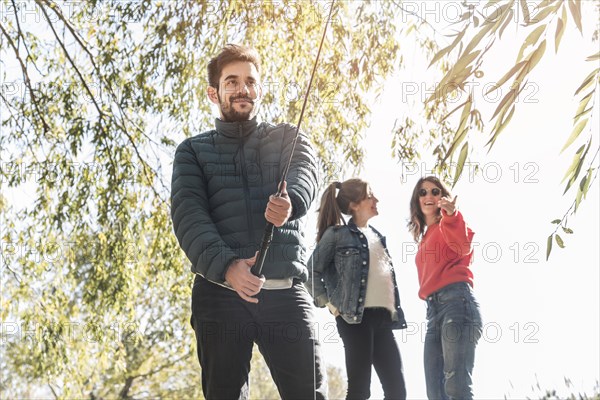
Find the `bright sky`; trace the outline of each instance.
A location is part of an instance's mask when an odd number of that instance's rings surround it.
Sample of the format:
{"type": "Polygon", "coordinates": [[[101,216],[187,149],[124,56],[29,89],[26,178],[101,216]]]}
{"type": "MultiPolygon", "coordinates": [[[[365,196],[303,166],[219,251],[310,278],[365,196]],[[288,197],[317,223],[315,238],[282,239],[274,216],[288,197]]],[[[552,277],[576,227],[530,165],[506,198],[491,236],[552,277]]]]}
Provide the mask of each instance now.
{"type": "MultiPolygon", "coordinates": [[[[531,90],[525,91],[509,127],[503,133],[490,153],[478,151],[471,161],[478,162],[484,173],[470,179],[466,174],[452,192],[459,195],[458,204],[467,221],[475,232],[475,259],[472,267],[475,275],[475,293],[481,305],[484,322],[484,334],[476,353],[475,394],[477,399],[510,399],[539,398],[545,389],[555,389],[561,394],[592,392],[600,377],[599,322],[600,318],[599,201],[599,183],[595,183],[576,215],[569,219],[574,235],[562,235],[567,247],[561,250],[555,244],[549,261],[545,262],[546,240],[555,227],[549,221],[562,217],[574,197],[573,193],[562,196],[564,185],[560,183],[578,143],[559,156],[560,150],[572,128],[572,118],[578,106],[572,95],[583,78],[592,70],[593,63],[581,61],[598,49],[581,39],[580,34],[568,28],[557,57],[554,56],[554,42],[550,39],[546,55],[533,73],[531,90]],[[565,377],[572,381],[572,387],[565,386],[565,377]]],[[[421,99],[424,79],[419,73],[427,68],[419,63],[420,51],[414,50],[414,58],[405,58],[405,69],[388,81],[382,99],[373,105],[372,126],[365,134],[366,162],[362,177],[370,182],[379,201],[380,216],[370,222],[387,236],[387,242],[394,261],[403,306],[410,329],[396,332],[403,359],[410,399],[426,399],[422,357],[425,320],[425,305],[417,296],[418,285],[414,257],[416,247],[406,229],[409,198],[416,180],[434,166],[429,162],[405,166],[390,158],[390,132],[405,103],[397,99],[405,94],[414,105],[421,99]],[[409,95],[407,90],[419,89],[418,93],[409,95]]],[[[326,361],[344,369],[343,346],[336,332],[334,318],[321,308],[318,312],[319,333],[326,361]]],[[[505,70],[497,67],[513,62],[523,37],[504,41],[503,49],[492,56],[483,67],[484,77],[479,80],[480,86],[498,79],[505,70]]],[[[372,398],[383,398],[378,380],[373,373],[372,398]]],[[[598,145],[598,111],[594,117],[595,137],[594,146],[598,145]]],[[[316,213],[310,213],[309,232],[315,225],[316,213]]],[[[479,105],[489,111],[500,100],[479,105]]],[[[426,2],[413,2],[417,9],[426,2]]],[[[481,97],[481,90],[475,87],[476,95],[481,97]]],[[[474,140],[487,141],[483,136],[474,140]]]]}
{"type": "MultiPolygon", "coordinates": [[[[580,142],[558,155],[572,129],[572,119],[578,104],[572,95],[582,80],[597,64],[581,61],[598,50],[596,46],[584,42],[579,33],[569,30],[563,39],[557,58],[554,54],[553,38],[549,40],[546,56],[533,73],[530,88],[524,91],[510,126],[505,130],[490,153],[479,150],[471,161],[479,163],[484,173],[471,178],[466,174],[453,190],[465,219],[475,232],[475,258],[472,267],[475,277],[475,293],[480,303],[484,320],[483,336],[477,349],[474,377],[476,399],[509,399],[540,398],[547,389],[556,389],[559,395],[583,393],[592,394],[600,378],[599,322],[600,318],[599,203],[598,181],[575,215],[568,219],[574,235],[561,234],[567,248],[559,249],[555,242],[549,261],[546,262],[546,240],[556,227],[549,222],[563,216],[574,197],[574,192],[563,196],[564,184],[559,184],[580,142]]],[[[427,67],[407,61],[405,70],[388,81],[382,100],[373,106],[372,127],[366,134],[365,143],[367,154],[363,177],[370,182],[378,199],[380,215],[371,220],[372,224],[385,235],[394,261],[403,307],[409,323],[409,330],[395,332],[401,351],[410,399],[426,399],[422,357],[426,306],[417,296],[418,284],[414,260],[416,248],[406,228],[410,195],[417,179],[433,167],[431,162],[414,165],[403,165],[390,159],[390,135],[398,109],[406,105],[398,102],[399,94],[407,95],[407,81],[422,85],[418,73],[427,67]]],[[[343,368],[344,359],[342,341],[336,336],[334,318],[324,310],[319,310],[320,335],[327,361],[343,368]]],[[[506,40],[502,50],[494,54],[483,67],[484,77],[479,80],[480,86],[498,80],[505,70],[497,66],[512,65],[523,38],[506,40]]],[[[480,103],[486,124],[499,100],[490,95],[488,105],[480,103]]],[[[383,398],[379,383],[373,371],[372,398],[383,398]]],[[[594,119],[594,146],[598,147],[598,108],[597,104],[594,119]]],[[[475,92],[481,99],[481,90],[476,87],[475,92]]]]}

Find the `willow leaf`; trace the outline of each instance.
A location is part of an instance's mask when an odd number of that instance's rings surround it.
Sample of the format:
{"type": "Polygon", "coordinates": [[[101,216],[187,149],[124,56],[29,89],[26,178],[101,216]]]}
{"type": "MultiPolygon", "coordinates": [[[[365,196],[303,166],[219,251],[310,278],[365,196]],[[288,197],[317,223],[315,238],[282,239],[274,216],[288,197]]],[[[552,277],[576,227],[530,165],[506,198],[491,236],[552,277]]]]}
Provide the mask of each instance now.
{"type": "Polygon", "coordinates": [[[468,98],[466,101],[462,103],[452,110],[441,119],[440,122],[442,122],[445,120],[451,115],[459,109],[466,105],[468,101],[471,101],[468,98]]]}
{"type": "Polygon", "coordinates": [[[591,169],[592,168],[588,169],[588,173],[584,176],[580,182],[577,193],[576,197],[574,210],[577,211],[578,208],[581,201],[587,192],[587,188],[589,187],[589,180],[591,177],[591,169]]]}
{"type": "Polygon", "coordinates": [[[528,7],[526,0],[519,0],[520,5],[522,10],[525,23],[528,24],[530,23],[530,15],[528,7]]]}
{"type": "Polygon", "coordinates": [[[580,103],[578,108],[575,114],[574,121],[575,124],[583,115],[587,114],[591,110],[593,106],[587,109],[586,108],[591,99],[595,93],[595,90],[593,90],[590,92],[580,100],[580,103]]]}
{"type": "Polygon", "coordinates": [[[568,182],[564,192],[562,194],[566,193],[577,178],[581,170],[581,168],[588,152],[591,144],[591,137],[588,143],[588,144],[585,150],[581,156],[577,164],[575,171],[572,175],[568,182]]]}
{"type": "Polygon", "coordinates": [[[578,123],[573,130],[567,141],[563,147],[560,152],[561,153],[573,143],[579,136],[587,124],[589,120],[590,119],[586,118],[578,123]]]}
{"type": "Polygon", "coordinates": [[[547,241],[546,258],[546,262],[549,258],[549,254],[550,255],[552,248],[553,240],[553,236],[552,234],[548,237],[547,241]]]}
{"type": "Polygon", "coordinates": [[[555,6],[550,5],[544,6],[541,4],[536,8],[540,10],[535,16],[531,16],[531,20],[530,24],[535,24],[540,22],[547,18],[552,12],[556,11],[561,4],[559,1],[555,6]]]}
{"type": "Polygon", "coordinates": [[[445,55],[452,51],[461,40],[464,35],[466,31],[466,28],[460,32],[456,37],[455,39],[450,45],[443,49],[438,52],[434,57],[430,63],[428,67],[432,67],[431,66],[445,55]]]}
{"type": "Polygon", "coordinates": [[[576,25],[581,34],[582,33],[581,13],[581,2],[578,0],[568,0],[568,3],[571,14],[576,25]]]}
{"type": "Polygon", "coordinates": [[[502,35],[504,31],[507,27],[512,21],[514,14],[513,10],[512,9],[509,11],[509,15],[506,18],[499,30],[499,37],[501,40],[502,35]]]}
{"type": "Polygon", "coordinates": [[[592,61],[600,59],[600,51],[595,54],[586,58],[586,61],[592,61]]]}
{"type": "Polygon", "coordinates": [[[525,60],[520,62],[515,65],[485,94],[488,94],[496,90],[509,80],[516,72],[521,70],[522,67],[529,61],[525,60]]]}
{"type": "Polygon", "coordinates": [[[489,147],[488,152],[492,148],[495,142],[502,131],[507,127],[511,120],[514,114],[515,109],[515,105],[513,105],[509,112],[507,117],[503,119],[498,121],[493,131],[492,136],[486,144],[489,147]]]}
{"type": "Polygon", "coordinates": [[[561,17],[557,21],[557,25],[555,35],[555,53],[557,52],[562,38],[564,33],[564,28],[565,26],[561,17]]]}
{"type": "Polygon", "coordinates": [[[538,27],[530,33],[524,41],[522,45],[517,58],[517,62],[522,60],[525,52],[528,47],[535,45],[545,30],[547,25],[544,24],[538,27]]]}
{"type": "Polygon", "coordinates": [[[580,147],[576,152],[573,159],[572,163],[568,169],[567,170],[561,182],[562,184],[575,170],[580,160],[580,154],[584,151],[585,147],[585,144],[580,146],[580,147]]]}
{"type": "Polygon", "coordinates": [[[480,29],[480,30],[470,42],[464,50],[464,54],[469,54],[479,43],[488,33],[491,29],[493,25],[489,24],[480,29]]]}
{"type": "Polygon", "coordinates": [[[534,69],[537,64],[542,58],[545,52],[546,48],[546,40],[543,40],[540,44],[538,48],[534,51],[530,57],[527,69],[528,72],[534,69]]]}
{"type": "Polygon", "coordinates": [[[468,140],[467,143],[466,141],[461,149],[457,164],[456,171],[453,184],[452,186],[454,187],[458,181],[463,171],[464,166],[468,153],[468,140]]]}
{"type": "Polygon", "coordinates": [[[517,90],[516,88],[513,88],[505,95],[496,109],[491,119],[492,120],[504,109],[514,102],[516,98],[517,90]]]}
{"type": "Polygon", "coordinates": [[[563,241],[561,237],[557,234],[555,234],[555,238],[556,242],[559,246],[560,248],[564,248],[565,246],[563,241]]]}
{"type": "Polygon", "coordinates": [[[597,68],[591,72],[583,81],[576,91],[575,94],[576,95],[583,90],[584,90],[590,86],[594,81],[596,79],[596,75],[600,72],[600,68],[597,68]]]}

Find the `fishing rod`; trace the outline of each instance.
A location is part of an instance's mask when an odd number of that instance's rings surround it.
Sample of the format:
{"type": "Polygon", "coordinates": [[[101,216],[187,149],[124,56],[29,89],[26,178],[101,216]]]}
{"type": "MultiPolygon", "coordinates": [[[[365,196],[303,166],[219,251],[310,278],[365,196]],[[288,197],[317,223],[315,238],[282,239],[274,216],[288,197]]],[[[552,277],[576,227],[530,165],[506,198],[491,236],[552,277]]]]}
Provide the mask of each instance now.
{"type": "MultiPolygon", "coordinates": [[[[283,183],[285,182],[291,163],[300,131],[300,127],[303,117],[314,77],[317,67],[329,23],[333,11],[335,0],[333,0],[330,9],[329,13],[320,43],[318,51],[310,78],[308,87],[304,98],[302,107],[292,144],[291,152],[280,181],[278,185],[278,191],[275,196],[280,198],[283,188],[283,183]]],[[[252,266],[251,271],[255,276],[260,276],[266,256],[272,240],[274,229],[274,225],[267,221],[263,235],[261,247],[258,253],[255,264],[252,266]]]]}

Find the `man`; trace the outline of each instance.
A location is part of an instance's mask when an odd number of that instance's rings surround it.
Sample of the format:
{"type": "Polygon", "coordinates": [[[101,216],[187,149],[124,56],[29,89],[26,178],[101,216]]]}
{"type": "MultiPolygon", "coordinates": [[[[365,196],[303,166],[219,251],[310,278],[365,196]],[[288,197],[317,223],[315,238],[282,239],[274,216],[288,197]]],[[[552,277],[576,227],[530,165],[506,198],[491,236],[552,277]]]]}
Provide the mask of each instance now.
{"type": "Polygon", "coordinates": [[[312,302],[303,285],[308,276],[305,260],[305,249],[302,244],[304,217],[315,196],[316,173],[315,158],[308,140],[301,133],[294,151],[286,184],[280,198],[275,196],[282,172],[292,150],[295,128],[287,124],[275,125],[257,122],[256,116],[262,93],[260,85],[260,60],[255,50],[243,46],[227,45],[208,65],[208,98],[219,107],[220,117],[215,120],[215,129],[187,139],[178,146],[175,156],[172,181],[172,217],[175,233],[196,274],[192,294],[192,325],[195,330],[204,394],[207,399],[247,399],[249,394],[248,379],[253,343],[257,343],[283,399],[309,399],[326,397],[326,382],[320,358],[320,349],[311,329],[313,318],[312,302]],[[263,276],[257,278],[251,272],[267,220],[277,227],[262,270],[263,276]]]}

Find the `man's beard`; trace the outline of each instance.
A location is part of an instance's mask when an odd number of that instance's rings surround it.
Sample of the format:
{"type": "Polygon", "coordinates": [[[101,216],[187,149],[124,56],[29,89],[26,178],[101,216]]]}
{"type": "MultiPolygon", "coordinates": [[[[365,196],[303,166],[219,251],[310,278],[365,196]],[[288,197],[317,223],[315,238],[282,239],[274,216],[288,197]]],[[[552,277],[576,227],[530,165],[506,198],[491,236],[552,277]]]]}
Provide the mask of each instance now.
{"type": "Polygon", "coordinates": [[[229,102],[223,101],[219,94],[218,96],[219,102],[224,122],[234,122],[247,121],[253,117],[253,113],[255,109],[255,102],[251,98],[242,95],[238,96],[233,96],[229,98],[229,102]],[[234,109],[234,101],[238,99],[246,99],[252,106],[246,111],[238,111],[234,109]]]}

